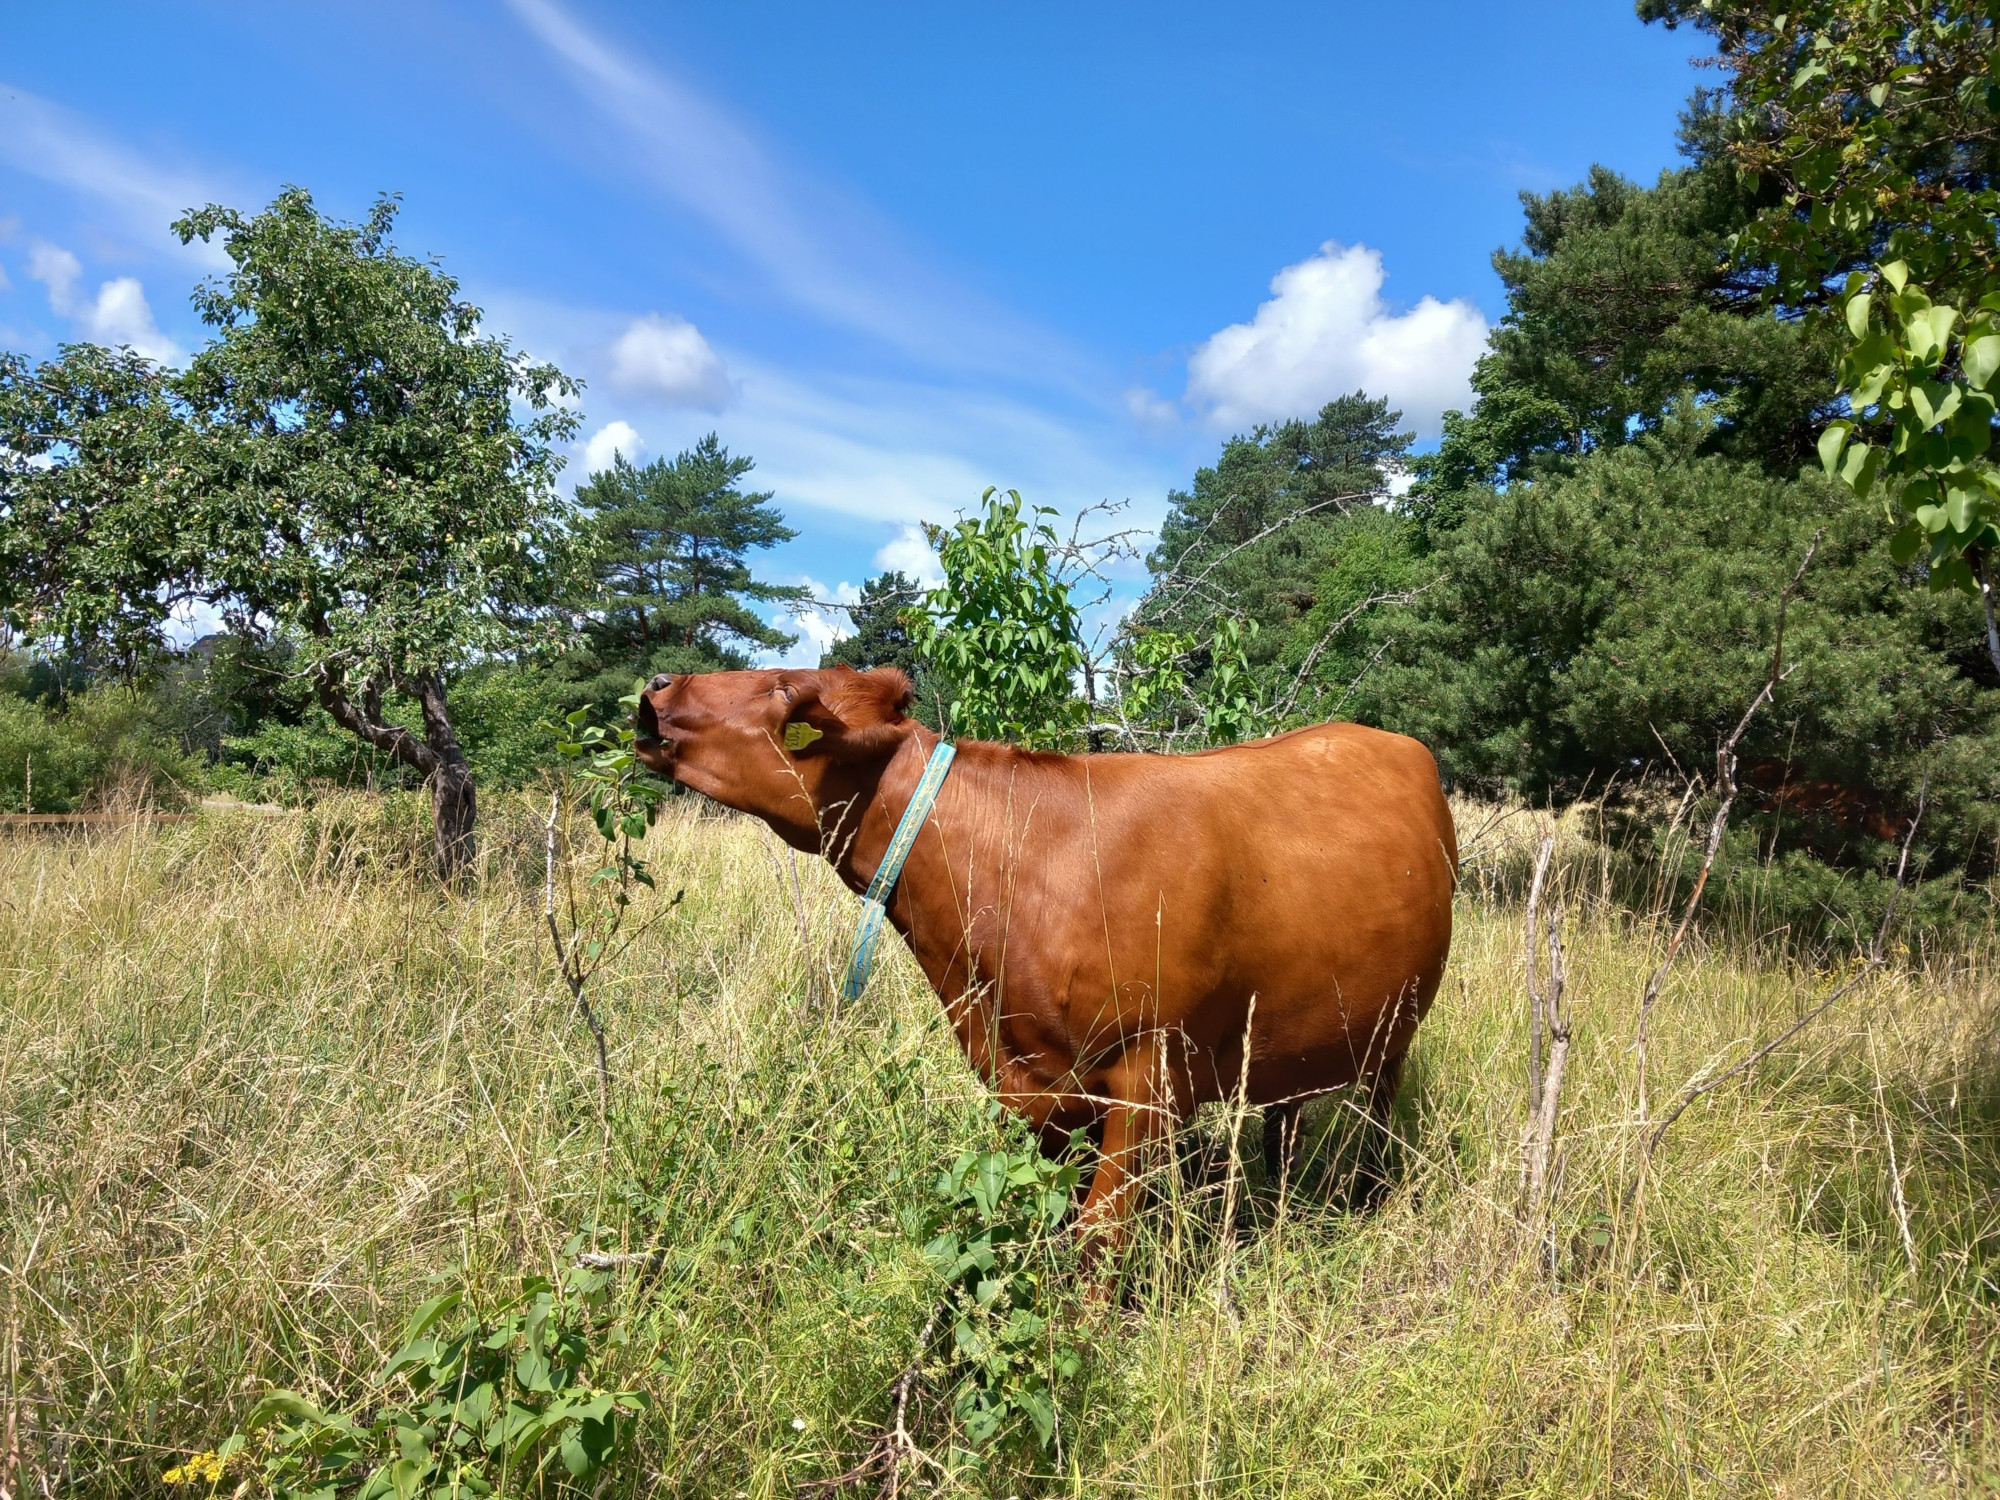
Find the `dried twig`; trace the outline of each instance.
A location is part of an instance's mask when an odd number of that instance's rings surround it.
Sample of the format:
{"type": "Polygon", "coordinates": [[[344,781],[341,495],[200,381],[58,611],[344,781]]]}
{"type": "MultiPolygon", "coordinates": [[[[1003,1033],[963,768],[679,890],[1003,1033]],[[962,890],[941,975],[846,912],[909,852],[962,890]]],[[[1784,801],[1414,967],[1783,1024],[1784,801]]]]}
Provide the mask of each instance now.
{"type": "Polygon", "coordinates": [[[551,809],[545,825],[545,891],[544,914],[561,971],[579,1013],[593,1036],[604,1118],[609,1119],[611,1083],[605,1033],[588,1000],[581,957],[565,944],[556,918],[555,887],[557,828],[561,810],[561,792],[552,793],[551,809]]]}
{"type": "Polygon", "coordinates": [[[1538,1218],[1544,1206],[1562,1085],[1571,1038],[1571,1027],[1562,1006],[1567,974],[1561,939],[1561,910],[1551,913],[1547,926],[1549,984],[1543,1007],[1551,1043],[1546,1077],[1542,1080],[1528,1163],[1528,1203],[1530,1215],[1538,1218]]]}
{"type": "Polygon", "coordinates": [[[1529,1117],[1531,1124],[1538,1117],[1542,1094],[1542,1063],[1544,1008],[1538,983],[1536,958],[1539,905],[1555,843],[1554,835],[1544,836],[1538,851],[1527,902],[1524,937],[1525,976],[1529,1005],[1529,1117]]]}
{"type": "Polygon", "coordinates": [[[827,1480],[805,1482],[798,1487],[797,1495],[829,1495],[879,1476],[878,1500],[898,1500],[905,1463],[914,1461],[942,1467],[916,1444],[908,1429],[907,1414],[909,1402],[921,1372],[922,1360],[937,1322],[938,1311],[935,1307],[918,1337],[915,1356],[891,1385],[892,1420],[856,1466],[827,1480]]]}
{"type": "Polygon", "coordinates": [[[1664,980],[1692,926],[1693,919],[1721,845],[1733,804],[1739,790],[1736,778],[1737,747],[1757,712],[1771,699],[1777,686],[1796,668],[1783,666],[1785,616],[1790,596],[1804,576],[1824,532],[1816,532],[1793,577],[1779,595],[1773,652],[1767,678],[1717,753],[1717,789],[1721,797],[1711,822],[1700,871],[1661,961],[1648,978],[1641,999],[1635,1043],[1637,1057],[1638,1115],[1642,1126],[1648,1117],[1647,1084],[1647,1050],[1650,1016],[1664,980]]]}

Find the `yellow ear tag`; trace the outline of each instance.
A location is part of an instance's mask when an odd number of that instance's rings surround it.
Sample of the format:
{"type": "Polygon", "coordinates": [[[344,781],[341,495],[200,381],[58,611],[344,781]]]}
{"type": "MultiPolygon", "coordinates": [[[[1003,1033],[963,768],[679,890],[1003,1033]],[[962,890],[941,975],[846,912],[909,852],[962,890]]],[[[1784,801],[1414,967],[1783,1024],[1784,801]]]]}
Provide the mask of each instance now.
{"type": "Polygon", "coordinates": [[[790,751],[802,750],[813,742],[823,737],[823,732],[802,721],[794,721],[786,724],[784,734],[784,745],[790,751]]]}

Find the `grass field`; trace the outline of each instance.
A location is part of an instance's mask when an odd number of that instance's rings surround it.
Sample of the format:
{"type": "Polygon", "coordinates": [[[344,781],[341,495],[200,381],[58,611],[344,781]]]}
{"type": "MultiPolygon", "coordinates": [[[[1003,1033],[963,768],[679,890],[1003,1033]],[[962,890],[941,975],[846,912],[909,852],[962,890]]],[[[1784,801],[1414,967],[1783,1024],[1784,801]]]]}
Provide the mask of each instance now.
{"type": "MultiPolygon", "coordinates": [[[[527,808],[495,810],[479,893],[448,898],[402,867],[416,814],[359,802],[283,819],[218,814],[182,828],[0,842],[0,1239],[9,1480],[21,1495],[189,1494],[159,1476],[229,1434],[265,1389],[286,1386],[325,1406],[360,1400],[416,1306],[448,1285],[494,1299],[530,1271],[559,1276],[579,1241],[664,1253],[664,1270],[615,1280],[601,1377],[651,1396],[630,1448],[605,1471],[602,1495],[778,1496],[850,1466],[867,1448],[936,1295],[919,1228],[939,1169],[998,1130],[900,944],[851,1013],[811,1005],[812,977],[842,960],[855,904],[822,867],[790,864],[756,824],[678,811],[652,835],[652,856],[686,900],[608,975],[601,997],[616,1088],[603,1119],[591,1046],[543,949],[538,831],[527,808]]],[[[1063,1387],[1057,1442],[966,1460],[940,1390],[953,1376],[935,1351],[912,1401],[920,1490],[1003,1495],[1845,1495],[1983,1493],[2000,1481],[1995,1325],[2000,1138],[1993,947],[1901,959],[1743,1080],[1719,1088],[1679,1121],[1630,1212],[1620,1206],[1636,1165],[1634,1015],[1657,935],[1593,900],[1591,850],[1572,830],[1564,863],[1575,1033],[1551,1227],[1542,1235],[1519,1217],[1525,1058],[1519,910],[1494,892],[1515,888],[1533,831],[1521,817],[1474,848],[1451,965],[1395,1115],[1394,1189],[1374,1213],[1349,1214],[1330,1166],[1279,1192],[1263,1181],[1257,1126],[1214,1110],[1192,1127],[1204,1150],[1162,1171],[1116,1307],[1058,1293],[1050,1306],[1086,1361],[1063,1387]]],[[[1658,1005],[1651,1067],[1655,1105],[1779,1031],[1835,982],[1692,945],[1658,1005]]],[[[1352,1112],[1324,1106],[1319,1161],[1339,1160],[1352,1112]]]]}

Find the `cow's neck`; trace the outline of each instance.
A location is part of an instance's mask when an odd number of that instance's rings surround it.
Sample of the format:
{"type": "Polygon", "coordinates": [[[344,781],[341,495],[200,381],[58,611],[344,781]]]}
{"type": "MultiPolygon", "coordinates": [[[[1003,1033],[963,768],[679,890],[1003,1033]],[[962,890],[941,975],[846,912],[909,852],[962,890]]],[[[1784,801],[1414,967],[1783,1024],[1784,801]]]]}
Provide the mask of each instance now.
{"type": "Polygon", "coordinates": [[[864,892],[880,866],[898,824],[913,797],[939,735],[914,723],[898,748],[832,799],[855,809],[850,815],[838,806],[823,808],[827,857],[850,889],[864,892]]]}

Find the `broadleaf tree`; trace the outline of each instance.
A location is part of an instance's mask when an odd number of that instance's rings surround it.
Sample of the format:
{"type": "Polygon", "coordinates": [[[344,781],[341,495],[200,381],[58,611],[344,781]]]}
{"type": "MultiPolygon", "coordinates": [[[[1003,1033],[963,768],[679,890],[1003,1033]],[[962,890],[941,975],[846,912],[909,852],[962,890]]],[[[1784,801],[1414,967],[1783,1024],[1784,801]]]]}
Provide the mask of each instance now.
{"type": "Polygon", "coordinates": [[[131,677],[155,654],[176,606],[187,601],[187,535],[172,523],[171,483],[182,438],[181,418],[162,370],[132,351],[82,344],[63,347],[56,358],[36,366],[16,354],[0,354],[0,613],[13,636],[61,654],[72,670],[131,677]],[[132,588],[134,579],[157,586],[132,588]]]}
{"type": "Polygon", "coordinates": [[[290,187],[255,216],[209,204],[173,225],[183,241],[220,239],[232,269],[198,288],[193,302],[213,337],[156,401],[131,358],[71,352],[33,377],[45,397],[66,374],[88,373],[119,390],[135,435],[119,436],[46,399],[40,442],[84,440],[48,505],[9,506],[6,547],[13,577],[12,614],[58,632],[162,646],[167,602],[198,599],[241,634],[280,636],[322,708],[347,731],[426,779],[433,797],[436,867],[448,879],[463,873],[475,852],[476,788],[452,722],[448,689],[455,672],[562,633],[554,605],[571,594],[575,555],[567,505],[556,492],[556,444],[573,435],[575,382],[481,331],[481,316],[437,264],[400,253],[390,239],[397,203],[385,196],[358,226],[327,219],[304,190],[290,187]],[[394,694],[410,699],[421,728],[406,727],[387,704],[394,694]],[[117,471],[82,477],[100,447],[117,471]]]}
{"type": "Polygon", "coordinates": [[[2000,546],[2000,465],[1989,456],[1995,405],[1989,391],[2000,344],[2000,82],[1995,67],[2000,11],[1985,0],[1812,0],[1780,9],[1738,0],[1641,0],[1642,17],[1698,27],[1715,39],[1728,80],[1729,154],[1742,178],[1769,193],[1769,204],[1735,239],[1736,254],[1774,267],[1774,292],[1834,323],[1849,343],[1840,378],[1852,412],[1827,427],[1820,450],[1828,470],[1865,497],[1878,488],[1897,530],[1898,559],[1922,561],[1932,586],[1978,594],[1984,606],[1987,650],[2000,672],[1993,555],[2000,546]]]}

